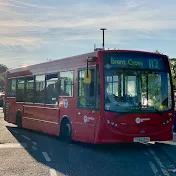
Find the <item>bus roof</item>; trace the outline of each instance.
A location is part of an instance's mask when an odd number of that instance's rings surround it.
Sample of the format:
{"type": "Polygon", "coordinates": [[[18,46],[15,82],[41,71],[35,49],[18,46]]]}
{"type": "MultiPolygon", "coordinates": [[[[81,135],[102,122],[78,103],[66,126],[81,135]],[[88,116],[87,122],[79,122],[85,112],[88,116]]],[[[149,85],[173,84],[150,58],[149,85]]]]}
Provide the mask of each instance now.
{"type": "Polygon", "coordinates": [[[67,69],[67,68],[81,66],[86,64],[86,60],[88,56],[97,56],[97,52],[93,52],[89,53],[73,56],[60,59],[58,59],[41,63],[33,65],[19,67],[19,68],[12,69],[8,69],[6,74],[29,71],[33,73],[34,74],[41,74],[49,72],[53,71],[51,72],[58,72],[58,69],[67,69]]]}

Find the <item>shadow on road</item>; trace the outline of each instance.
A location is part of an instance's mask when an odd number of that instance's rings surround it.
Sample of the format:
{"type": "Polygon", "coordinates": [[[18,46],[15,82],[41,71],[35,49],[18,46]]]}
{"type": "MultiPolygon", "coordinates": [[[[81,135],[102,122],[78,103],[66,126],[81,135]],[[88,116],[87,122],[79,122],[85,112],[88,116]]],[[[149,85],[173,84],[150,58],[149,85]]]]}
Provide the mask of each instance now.
{"type": "Polygon", "coordinates": [[[130,168],[136,169],[139,174],[144,174],[145,170],[140,170],[140,164],[147,162],[144,158],[146,157],[144,153],[148,151],[148,147],[156,147],[156,145],[148,144],[117,144],[111,145],[113,144],[99,145],[89,144],[78,142],[73,142],[72,144],[68,144],[61,141],[56,137],[36,132],[29,130],[20,129],[13,127],[7,126],[7,128],[16,139],[21,143],[25,140],[21,135],[25,135],[31,138],[31,140],[26,140],[28,146],[25,150],[37,161],[48,166],[49,167],[54,169],[63,174],[68,175],[114,175],[122,175],[127,174],[128,176],[130,168]],[[46,162],[41,152],[47,152],[50,158],[51,158],[51,162],[46,162]],[[32,147],[33,146],[32,141],[38,142],[36,146],[38,150],[36,151],[33,150],[32,147]],[[18,135],[13,131],[18,131],[19,133],[18,135]]]}

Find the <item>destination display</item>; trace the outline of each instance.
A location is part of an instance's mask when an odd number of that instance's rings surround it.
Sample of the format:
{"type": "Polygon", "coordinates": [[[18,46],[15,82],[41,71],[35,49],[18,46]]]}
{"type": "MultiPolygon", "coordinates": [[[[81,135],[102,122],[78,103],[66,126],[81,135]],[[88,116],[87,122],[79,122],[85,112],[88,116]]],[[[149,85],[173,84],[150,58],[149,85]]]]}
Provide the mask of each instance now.
{"type": "Polygon", "coordinates": [[[124,54],[120,53],[116,53],[110,54],[112,53],[106,53],[104,56],[104,67],[108,69],[116,67],[123,68],[134,68],[147,69],[162,70],[166,70],[168,69],[167,65],[163,64],[165,63],[165,58],[159,57],[154,57],[147,55],[142,54],[142,55],[133,54],[125,53],[124,54]]]}

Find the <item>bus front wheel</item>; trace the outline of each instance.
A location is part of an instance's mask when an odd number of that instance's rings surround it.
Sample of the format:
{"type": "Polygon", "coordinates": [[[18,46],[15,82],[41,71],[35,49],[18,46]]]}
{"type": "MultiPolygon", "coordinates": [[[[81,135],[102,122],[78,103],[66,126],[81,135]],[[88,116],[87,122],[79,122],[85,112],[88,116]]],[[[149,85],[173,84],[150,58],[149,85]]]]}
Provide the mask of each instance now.
{"type": "Polygon", "coordinates": [[[72,134],[72,130],[70,121],[66,118],[62,120],[60,128],[60,138],[64,141],[70,143],[72,140],[72,136],[71,138],[72,134]]]}

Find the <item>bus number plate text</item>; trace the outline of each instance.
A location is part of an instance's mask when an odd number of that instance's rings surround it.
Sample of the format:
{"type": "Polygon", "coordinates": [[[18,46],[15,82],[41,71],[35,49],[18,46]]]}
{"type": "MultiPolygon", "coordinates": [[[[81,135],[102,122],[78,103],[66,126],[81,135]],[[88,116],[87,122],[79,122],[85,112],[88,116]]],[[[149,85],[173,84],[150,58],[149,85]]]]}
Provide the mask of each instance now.
{"type": "Polygon", "coordinates": [[[135,137],[133,140],[133,142],[150,142],[150,137],[135,137]]]}

